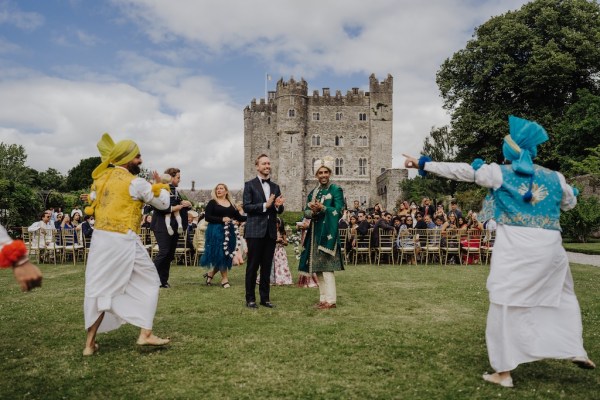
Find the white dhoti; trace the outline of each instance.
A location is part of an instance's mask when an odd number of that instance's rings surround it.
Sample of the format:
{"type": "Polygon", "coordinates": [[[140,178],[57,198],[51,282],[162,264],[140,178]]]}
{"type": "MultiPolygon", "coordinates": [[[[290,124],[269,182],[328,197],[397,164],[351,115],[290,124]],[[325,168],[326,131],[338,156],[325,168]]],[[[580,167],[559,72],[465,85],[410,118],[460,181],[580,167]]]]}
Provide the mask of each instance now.
{"type": "Polygon", "coordinates": [[[158,302],[160,280],[155,267],[146,250],[135,232],[124,234],[100,230],[95,230],[92,240],[86,270],[86,278],[84,308],[85,325],[86,329],[92,326],[104,311],[105,315],[97,332],[105,332],[116,329],[126,322],[138,327],[151,330],[158,302]]]}
{"type": "Polygon", "coordinates": [[[491,263],[491,268],[487,285],[490,296],[490,306],[487,320],[486,339],[490,364],[498,373],[515,369],[519,364],[547,358],[564,359],[588,356],[583,347],[581,315],[565,250],[562,246],[561,232],[542,229],[499,225],[491,263]]]}
{"type": "Polygon", "coordinates": [[[335,279],[334,272],[326,272],[317,272],[317,279],[319,284],[320,298],[320,302],[326,302],[330,304],[336,304],[337,299],[335,279]]]}

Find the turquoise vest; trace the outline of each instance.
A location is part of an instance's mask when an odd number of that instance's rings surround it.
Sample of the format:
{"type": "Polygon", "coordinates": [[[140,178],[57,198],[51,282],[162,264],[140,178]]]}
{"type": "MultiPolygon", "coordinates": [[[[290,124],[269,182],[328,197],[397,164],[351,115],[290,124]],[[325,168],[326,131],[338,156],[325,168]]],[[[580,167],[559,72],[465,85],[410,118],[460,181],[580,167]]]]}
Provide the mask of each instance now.
{"type": "Polygon", "coordinates": [[[548,229],[560,231],[560,206],[562,198],[562,189],[558,175],[553,171],[534,164],[535,173],[532,188],[533,199],[528,203],[523,200],[523,195],[529,188],[531,177],[515,173],[509,165],[501,165],[503,179],[502,186],[494,191],[494,212],[496,221],[500,224],[548,229]]]}

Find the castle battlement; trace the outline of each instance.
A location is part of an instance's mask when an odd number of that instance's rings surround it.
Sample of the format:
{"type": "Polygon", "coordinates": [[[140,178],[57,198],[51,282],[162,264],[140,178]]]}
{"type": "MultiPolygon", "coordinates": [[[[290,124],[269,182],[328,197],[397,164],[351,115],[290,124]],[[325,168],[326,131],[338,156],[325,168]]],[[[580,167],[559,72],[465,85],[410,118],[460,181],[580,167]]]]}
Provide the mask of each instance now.
{"type": "Polygon", "coordinates": [[[394,192],[390,189],[396,176],[384,182],[377,180],[383,171],[390,170],[392,162],[393,78],[389,75],[380,83],[373,73],[369,78],[369,91],[354,87],[347,91],[333,90],[327,87],[309,92],[307,82],[303,79],[296,81],[292,76],[288,81],[281,78],[276,82],[276,90],[267,93],[267,99],[253,100],[244,110],[244,135],[245,179],[249,179],[256,174],[253,160],[260,154],[268,154],[271,160],[272,177],[280,186],[286,200],[286,209],[300,211],[304,208],[307,194],[314,188],[316,182],[313,169],[314,160],[327,156],[333,156],[336,161],[333,180],[343,187],[346,200],[350,204],[355,200],[368,207],[378,202],[385,204],[395,204],[394,192]]]}

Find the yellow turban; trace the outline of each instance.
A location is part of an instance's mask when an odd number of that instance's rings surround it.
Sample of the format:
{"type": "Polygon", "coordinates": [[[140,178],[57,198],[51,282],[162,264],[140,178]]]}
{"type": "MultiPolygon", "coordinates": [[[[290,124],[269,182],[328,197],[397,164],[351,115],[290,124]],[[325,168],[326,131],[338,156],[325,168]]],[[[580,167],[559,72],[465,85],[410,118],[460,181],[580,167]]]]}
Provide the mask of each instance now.
{"type": "Polygon", "coordinates": [[[114,142],[108,133],[104,133],[101,139],[97,144],[97,147],[101,155],[102,163],[93,171],[92,175],[93,179],[97,179],[108,167],[109,164],[118,165],[122,165],[126,164],[135,158],[140,152],[139,148],[135,142],[131,140],[122,140],[115,144],[114,142]]]}

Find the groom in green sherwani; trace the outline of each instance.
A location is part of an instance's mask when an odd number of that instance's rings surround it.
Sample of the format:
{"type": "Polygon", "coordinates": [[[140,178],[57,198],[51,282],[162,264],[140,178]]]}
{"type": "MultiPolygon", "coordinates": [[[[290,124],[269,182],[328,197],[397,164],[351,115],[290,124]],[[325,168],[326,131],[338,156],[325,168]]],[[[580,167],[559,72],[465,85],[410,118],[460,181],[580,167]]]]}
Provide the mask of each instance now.
{"type": "Polygon", "coordinates": [[[338,237],[338,222],[341,217],[344,206],[344,198],[342,189],[337,185],[330,183],[330,178],[333,171],[334,158],[324,156],[324,160],[317,160],[314,165],[316,176],[320,184],[309,193],[304,214],[306,219],[305,226],[308,230],[304,240],[304,248],[299,265],[299,270],[309,274],[316,272],[319,284],[320,294],[320,302],[315,306],[319,309],[325,309],[336,308],[336,291],[334,271],[339,271],[344,269],[338,237]]]}

